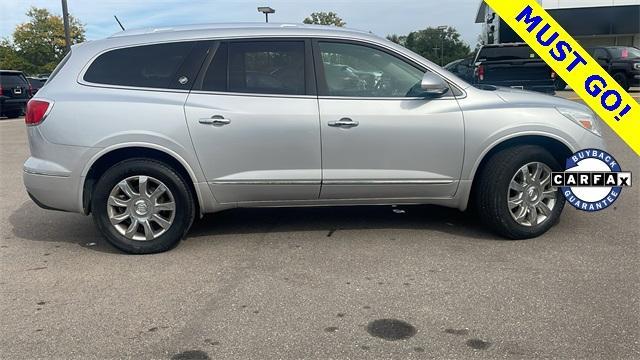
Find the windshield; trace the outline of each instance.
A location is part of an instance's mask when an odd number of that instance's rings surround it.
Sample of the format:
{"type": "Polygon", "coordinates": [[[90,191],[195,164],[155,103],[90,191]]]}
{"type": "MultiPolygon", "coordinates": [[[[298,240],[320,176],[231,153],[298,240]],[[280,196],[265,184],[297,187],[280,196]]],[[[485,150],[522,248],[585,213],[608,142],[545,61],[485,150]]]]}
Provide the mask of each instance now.
{"type": "Polygon", "coordinates": [[[625,59],[640,58],[640,49],[639,49],[632,47],[611,47],[607,49],[611,52],[613,58],[620,59],[625,59]]]}

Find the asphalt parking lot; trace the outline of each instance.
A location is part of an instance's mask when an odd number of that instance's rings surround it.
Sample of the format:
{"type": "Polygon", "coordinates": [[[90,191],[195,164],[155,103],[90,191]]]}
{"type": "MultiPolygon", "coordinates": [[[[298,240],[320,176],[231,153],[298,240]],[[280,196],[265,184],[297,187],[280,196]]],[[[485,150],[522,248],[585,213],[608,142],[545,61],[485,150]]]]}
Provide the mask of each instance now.
{"type": "MultiPolygon", "coordinates": [[[[29,200],[21,183],[22,162],[29,156],[23,120],[0,120],[0,301],[2,309],[0,359],[43,358],[70,359],[110,358],[159,359],[256,359],[289,358],[301,359],[536,358],[628,359],[640,357],[639,279],[640,185],[625,190],[613,209],[589,215],[567,207],[559,225],[541,238],[517,242],[503,240],[486,231],[471,215],[432,206],[342,208],[233,210],[207,216],[195,224],[184,243],[169,253],[147,256],[121,255],[102,239],[88,216],[42,210],[29,200]],[[377,330],[385,339],[370,335],[377,330]]],[[[640,174],[640,159],[607,129],[608,147],[625,170],[640,174]]]]}

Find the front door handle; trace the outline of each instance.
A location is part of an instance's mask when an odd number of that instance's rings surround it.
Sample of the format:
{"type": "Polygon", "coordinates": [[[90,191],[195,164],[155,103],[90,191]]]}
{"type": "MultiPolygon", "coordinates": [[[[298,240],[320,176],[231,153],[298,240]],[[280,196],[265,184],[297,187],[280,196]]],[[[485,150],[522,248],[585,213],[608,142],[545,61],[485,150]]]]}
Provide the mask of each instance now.
{"type": "Polygon", "coordinates": [[[203,118],[199,119],[199,123],[207,125],[221,126],[226,125],[231,123],[231,120],[227,119],[220,115],[215,115],[210,118],[203,118]]]}
{"type": "Polygon", "coordinates": [[[332,127],[339,127],[350,128],[355,127],[359,125],[359,121],[355,121],[349,118],[343,118],[337,121],[330,121],[329,120],[328,125],[332,127]]]}

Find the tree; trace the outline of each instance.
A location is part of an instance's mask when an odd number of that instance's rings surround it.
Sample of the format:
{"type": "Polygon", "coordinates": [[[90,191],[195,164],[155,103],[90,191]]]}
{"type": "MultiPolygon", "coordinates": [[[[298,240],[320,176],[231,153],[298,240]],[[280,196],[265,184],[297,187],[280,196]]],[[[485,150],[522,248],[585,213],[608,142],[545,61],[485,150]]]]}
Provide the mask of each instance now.
{"type": "Polygon", "coordinates": [[[436,63],[443,65],[455,60],[468,56],[471,52],[469,45],[464,42],[456,29],[452,27],[442,30],[430,27],[426,29],[412,32],[405,36],[391,35],[386,37],[390,40],[404,46],[409,49],[436,63]],[[444,46],[444,62],[442,58],[442,49],[444,46]]]}
{"type": "Polygon", "coordinates": [[[393,35],[387,35],[387,40],[388,40],[395,43],[400,45],[405,46],[407,38],[407,36],[400,36],[396,34],[391,34],[393,35]]]}
{"type": "Polygon", "coordinates": [[[303,23],[307,24],[328,25],[340,27],[343,27],[347,24],[334,12],[314,12],[308,17],[303,20],[303,23]]]}
{"type": "Polygon", "coordinates": [[[0,41],[0,69],[11,70],[22,70],[28,67],[27,63],[15,50],[11,43],[8,40],[4,39],[0,41]]]}
{"type": "MultiPolygon", "coordinates": [[[[13,34],[13,40],[11,44],[5,41],[4,44],[9,46],[22,61],[22,66],[21,70],[31,74],[51,72],[62,59],[65,54],[65,40],[63,20],[61,16],[52,14],[46,9],[33,7],[28,10],[27,14],[29,21],[17,26],[13,34]]],[[[84,25],[72,16],[69,16],[71,44],[75,44],[85,41],[85,34],[84,25]]]]}

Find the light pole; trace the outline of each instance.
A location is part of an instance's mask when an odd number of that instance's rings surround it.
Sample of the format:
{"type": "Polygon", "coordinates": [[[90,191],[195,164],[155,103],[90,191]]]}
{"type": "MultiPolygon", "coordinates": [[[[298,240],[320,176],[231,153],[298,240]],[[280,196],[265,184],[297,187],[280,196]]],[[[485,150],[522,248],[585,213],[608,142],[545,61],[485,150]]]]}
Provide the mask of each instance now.
{"type": "Polygon", "coordinates": [[[270,22],[269,21],[269,14],[274,14],[276,10],[270,7],[258,7],[258,12],[264,13],[265,15],[266,23],[270,22]]]}
{"type": "Polygon", "coordinates": [[[66,0],[62,0],[63,21],[64,25],[65,41],[66,54],[70,52],[71,42],[70,36],[69,21],[69,16],[68,12],[67,1],[66,0]]]}
{"type": "Polygon", "coordinates": [[[438,26],[437,29],[442,32],[441,43],[441,66],[444,66],[444,41],[446,33],[445,32],[448,28],[448,26],[438,26]]]}

